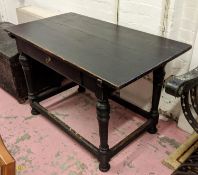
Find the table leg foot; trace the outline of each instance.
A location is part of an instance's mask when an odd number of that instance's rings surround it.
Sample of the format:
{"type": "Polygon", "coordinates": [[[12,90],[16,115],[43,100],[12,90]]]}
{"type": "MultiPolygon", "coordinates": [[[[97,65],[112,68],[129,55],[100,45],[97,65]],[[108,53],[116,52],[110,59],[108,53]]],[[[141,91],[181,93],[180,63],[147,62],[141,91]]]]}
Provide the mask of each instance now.
{"type": "Polygon", "coordinates": [[[109,171],[110,167],[110,164],[108,163],[100,163],[99,166],[99,170],[103,172],[105,172],[109,171]]]}
{"type": "Polygon", "coordinates": [[[146,131],[150,134],[156,134],[158,130],[156,126],[153,126],[146,131]]]}
{"type": "Polygon", "coordinates": [[[39,115],[40,114],[36,109],[32,108],[31,113],[33,115],[39,115]]]}
{"type": "Polygon", "coordinates": [[[84,87],[80,86],[79,85],[78,92],[80,93],[84,93],[86,90],[84,87]]]}

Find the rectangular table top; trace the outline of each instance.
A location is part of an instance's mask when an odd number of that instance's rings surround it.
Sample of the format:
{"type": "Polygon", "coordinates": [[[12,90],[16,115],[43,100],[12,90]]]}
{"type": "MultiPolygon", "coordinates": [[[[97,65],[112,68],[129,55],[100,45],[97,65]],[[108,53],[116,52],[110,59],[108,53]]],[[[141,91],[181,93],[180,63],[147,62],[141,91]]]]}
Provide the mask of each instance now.
{"type": "Polygon", "coordinates": [[[110,85],[116,88],[121,88],[134,81],[158,67],[168,62],[191,49],[190,45],[146,33],[113,24],[77,14],[73,13],[68,13],[66,14],[60,15],[28,23],[15,26],[7,29],[14,36],[27,41],[35,45],[50,54],[56,56],[65,61],[65,63],[70,64],[83,71],[88,73],[110,85]]]}

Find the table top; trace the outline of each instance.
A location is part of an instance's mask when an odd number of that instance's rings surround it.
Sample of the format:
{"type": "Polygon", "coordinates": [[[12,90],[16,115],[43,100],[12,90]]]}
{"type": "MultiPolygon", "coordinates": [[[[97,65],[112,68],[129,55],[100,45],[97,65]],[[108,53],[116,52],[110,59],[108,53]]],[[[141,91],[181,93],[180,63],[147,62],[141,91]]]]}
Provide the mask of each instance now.
{"type": "Polygon", "coordinates": [[[14,36],[32,43],[43,50],[65,61],[65,63],[70,64],[83,71],[88,73],[110,85],[116,88],[121,88],[138,79],[153,70],[177,57],[187,51],[191,49],[190,45],[146,33],[113,24],[77,14],[73,13],[69,13],[60,15],[28,23],[15,26],[7,29],[14,36]]]}

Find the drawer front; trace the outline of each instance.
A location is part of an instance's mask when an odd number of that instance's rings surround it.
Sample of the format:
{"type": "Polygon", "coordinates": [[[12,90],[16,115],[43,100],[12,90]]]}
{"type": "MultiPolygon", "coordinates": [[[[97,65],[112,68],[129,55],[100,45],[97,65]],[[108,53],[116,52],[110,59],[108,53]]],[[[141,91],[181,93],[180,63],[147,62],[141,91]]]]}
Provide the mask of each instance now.
{"type": "Polygon", "coordinates": [[[75,69],[70,65],[66,63],[62,60],[53,56],[50,55],[44,51],[28,43],[28,42],[18,40],[17,43],[20,53],[23,53],[28,56],[36,60],[46,66],[52,69],[58,73],[77,82],[78,83],[80,83],[80,71],[79,71],[76,69],[75,69]]]}

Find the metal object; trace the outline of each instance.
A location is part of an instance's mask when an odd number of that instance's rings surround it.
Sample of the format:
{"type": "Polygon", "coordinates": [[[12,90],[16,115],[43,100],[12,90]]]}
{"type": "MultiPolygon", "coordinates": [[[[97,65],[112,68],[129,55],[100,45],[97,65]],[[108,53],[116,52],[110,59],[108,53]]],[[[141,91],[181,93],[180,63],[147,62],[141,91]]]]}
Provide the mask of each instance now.
{"type": "Polygon", "coordinates": [[[197,175],[198,173],[198,148],[197,150],[193,152],[189,158],[171,175],[197,175]]]}
{"type": "Polygon", "coordinates": [[[45,60],[46,64],[50,63],[51,62],[51,58],[50,57],[46,57],[45,60]]]}
{"type": "Polygon", "coordinates": [[[179,76],[172,76],[170,79],[169,78],[165,84],[165,89],[167,93],[176,97],[180,97],[181,99],[181,104],[183,112],[186,118],[189,123],[198,134],[198,123],[196,119],[198,114],[198,67],[183,75],[179,76]]]}
{"type": "MultiPolygon", "coordinates": [[[[179,76],[174,76],[172,77],[166,82],[165,87],[167,93],[176,97],[180,97],[181,99],[181,104],[183,112],[187,120],[194,130],[198,133],[198,123],[196,119],[198,114],[198,67],[183,75],[179,76]]],[[[181,165],[172,175],[197,175],[198,173],[198,150],[194,151],[192,155],[183,163],[181,165]]]]}

